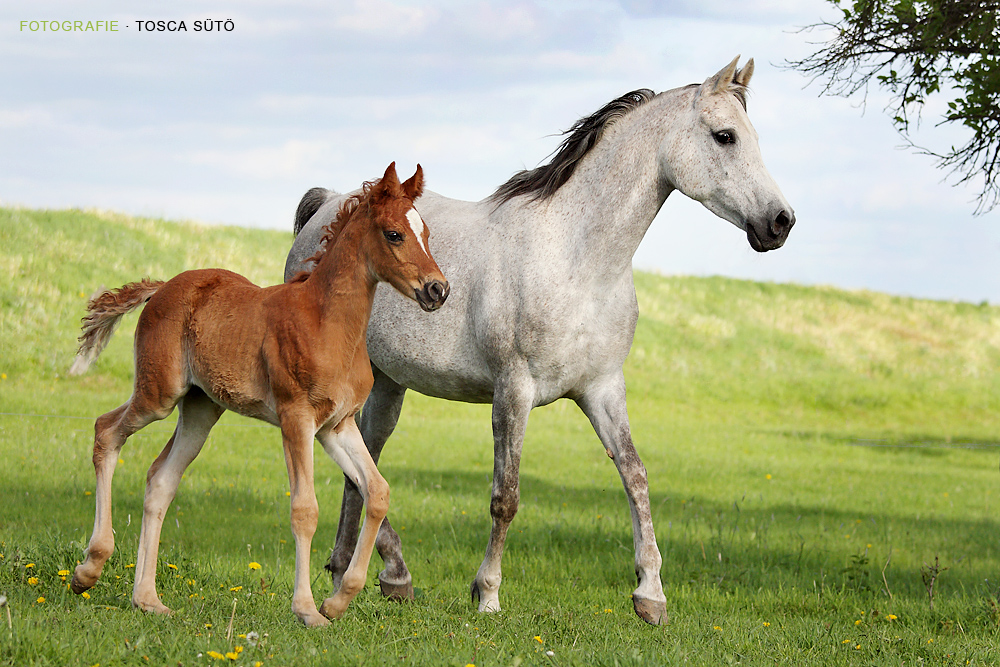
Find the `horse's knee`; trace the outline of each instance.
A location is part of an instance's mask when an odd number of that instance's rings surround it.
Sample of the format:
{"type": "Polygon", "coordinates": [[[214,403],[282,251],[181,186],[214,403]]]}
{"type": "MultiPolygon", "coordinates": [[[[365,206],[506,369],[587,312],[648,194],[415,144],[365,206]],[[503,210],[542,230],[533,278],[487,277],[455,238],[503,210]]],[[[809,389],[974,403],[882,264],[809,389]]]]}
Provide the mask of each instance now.
{"type": "Polygon", "coordinates": [[[301,535],[305,534],[311,536],[315,533],[318,522],[318,505],[315,498],[293,502],[291,509],[291,524],[293,533],[297,535],[301,535]]]}
{"type": "Polygon", "coordinates": [[[389,506],[389,499],[390,491],[388,483],[384,479],[380,478],[369,481],[367,490],[368,496],[366,501],[367,513],[371,517],[380,521],[386,516],[389,506]]]}
{"type": "Polygon", "coordinates": [[[518,510],[519,504],[519,491],[515,489],[502,493],[495,494],[491,497],[490,512],[494,520],[507,523],[512,522],[518,510]]]}

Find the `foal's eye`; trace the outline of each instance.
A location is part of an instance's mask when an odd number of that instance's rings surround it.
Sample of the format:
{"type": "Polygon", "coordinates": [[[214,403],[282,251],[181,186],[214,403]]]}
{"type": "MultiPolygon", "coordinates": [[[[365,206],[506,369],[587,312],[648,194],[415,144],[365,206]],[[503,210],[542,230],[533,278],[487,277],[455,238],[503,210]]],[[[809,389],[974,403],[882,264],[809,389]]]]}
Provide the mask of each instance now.
{"type": "Polygon", "coordinates": [[[722,145],[731,144],[735,143],[735,134],[730,131],[721,131],[713,133],[713,137],[718,144],[722,145]]]}
{"type": "Polygon", "coordinates": [[[398,244],[402,243],[404,239],[403,235],[398,232],[390,230],[383,232],[384,236],[389,243],[394,244],[398,244]]]}

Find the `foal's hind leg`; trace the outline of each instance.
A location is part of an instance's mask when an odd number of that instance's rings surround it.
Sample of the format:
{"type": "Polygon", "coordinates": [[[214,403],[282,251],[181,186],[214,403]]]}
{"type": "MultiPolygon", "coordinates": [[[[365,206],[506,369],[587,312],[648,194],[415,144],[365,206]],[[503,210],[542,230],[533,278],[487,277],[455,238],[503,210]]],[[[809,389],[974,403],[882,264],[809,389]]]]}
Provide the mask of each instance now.
{"type": "Polygon", "coordinates": [[[112,411],[103,415],[96,420],[93,454],[96,482],[96,506],[94,530],[87,549],[85,561],[76,567],[71,583],[71,589],[78,594],[84,592],[95,584],[114,548],[111,507],[111,485],[120,450],[128,437],[152,422],[167,417],[174,405],[156,410],[148,409],[133,395],[128,402],[112,411]]]}
{"type": "MultiPolygon", "coordinates": [[[[373,460],[377,464],[383,447],[395,428],[401,411],[406,389],[394,382],[373,365],[374,384],[359,419],[360,431],[373,460]]],[[[342,579],[352,559],[357,544],[359,525],[364,501],[358,489],[346,475],[343,497],[335,546],[326,568],[331,572],[334,591],[340,588],[342,579]]],[[[384,563],[384,569],[379,574],[380,590],[384,596],[396,599],[410,599],[414,597],[411,575],[407,568],[401,552],[401,542],[386,516],[376,538],[375,546],[384,563]]]]}
{"type": "Polygon", "coordinates": [[[666,602],[660,578],[661,556],[656,543],[650,508],[647,473],[632,443],[626,405],[624,378],[620,374],[593,388],[577,401],[581,408],[590,420],[608,453],[613,459],[621,477],[630,506],[634,535],[635,563],[638,585],[632,596],[636,614],[649,623],[655,625],[666,622],[666,602]]]}
{"type": "Polygon", "coordinates": [[[326,452],[340,465],[346,475],[361,492],[366,508],[366,513],[358,541],[350,562],[344,574],[339,588],[334,595],[323,602],[320,611],[329,618],[338,618],[342,616],[350,602],[364,586],[368,566],[380,526],[388,510],[389,487],[377,469],[353,418],[347,418],[335,429],[327,429],[316,434],[326,452]]]}
{"type": "Polygon", "coordinates": [[[200,452],[210,431],[224,411],[199,389],[193,387],[180,402],[177,425],[174,433],[161,453],[150,467],[147,477],[142,524],[136,566],[132,605],[145,611],[170,614],[170,609],[161,603],[157,593],[155,582],[159,540],[164,517],[174,497],[182,475],[188,466],[200,452]]]}

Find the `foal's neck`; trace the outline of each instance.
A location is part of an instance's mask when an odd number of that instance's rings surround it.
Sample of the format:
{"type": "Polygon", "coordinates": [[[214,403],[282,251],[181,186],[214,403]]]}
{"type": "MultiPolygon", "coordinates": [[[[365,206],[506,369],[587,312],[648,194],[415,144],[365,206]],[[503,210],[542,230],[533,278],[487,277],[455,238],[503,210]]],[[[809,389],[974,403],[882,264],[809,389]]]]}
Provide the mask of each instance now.
{"type": "Polygon", "coordinates": [[[368,221],[364,216],[356,215],[346,223],[338,236],[332,241],[306,281],[306,285],[323,317],[334,310],[340,320],[345,313],[364,312],[362,332],[369,318],[378,280],[371,271],[361,247],[365,237],[368,221]],[[344,306],[348,302],[361,305],[344,306]]]}

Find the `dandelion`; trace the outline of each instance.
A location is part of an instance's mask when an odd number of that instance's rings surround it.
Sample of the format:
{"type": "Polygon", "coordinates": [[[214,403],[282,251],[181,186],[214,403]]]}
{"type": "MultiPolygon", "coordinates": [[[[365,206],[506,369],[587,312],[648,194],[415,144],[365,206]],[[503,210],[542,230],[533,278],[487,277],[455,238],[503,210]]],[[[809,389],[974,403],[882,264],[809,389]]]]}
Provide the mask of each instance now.
{"type": "Polygon", "coordinates": [[[246,638],[248,645],[252,648],[256,647],[259,640],[259,636],[256,631],[252,631],[246,634],[246,638]]]}
{"type": "Polygon", "coordinates": [[[27,581],[29,585],[37,585],[39,581],[37,577],[29,577],[27,581]]]}
{"type": "Polygon", "coordinates": [[[714,627],[713,625],[713,630],[720,631],[722,630],[721,626],[715,625],[714,627]]]}
{"type": "MultiPolygon", "coordinates": [[[[168,563],[167,566],[170,569],[175,570],[175,571],[179,569],[175,564],[168,563]]],[[[131,566],[134,567],[134,564],[131,566]]]]}
{"type": "Polygon", "coordinates": [[[231,660],[236,661],[239,656],[239,654],[235,652],[226,652],[225,657],[231,660]]]}
{"type": "Polygon", "coordinates": [[[897,620],[898,617],[896,615],[892,614],[888,614],[887,617],[888,620],[892,621],[897,620]]]}
{"type": "Polygon", "coordinates": [[[234,652],[238,654],[243,652],[243,648],[242,646],[238,646],[234,648],[234,652]]]}
{"type": "Polygon", "coordinates": [[[859,644],[857,644],[854,648],[856,649],[854,650],[859,650],[861,649],[861,645],[859,644]]]}
{"type": "Polygon", "coordinates": [[[58,575],[64,577],[70,574],[70,571],[67,569],[62,569],[64,570],[59,570],[57,573],[58,575]]]}
{"type": "Polygon", "coordinates": [[[8,378],[7,377],[6,373],[0,373],[0,379],[4,380],[8,378]]]}
{"type": "Polygon", "coordinates": [[[765,621],[764,623],[763,621],[763,626],[765,627],[769,627],[770,625],[770,623],[765,621]]]}
{"type": "Polygon", "coordinates": [[[249,569],[252,570],[261,570],[261,566],[258,562],[254,561],[253,561],[248,564],[249,569]]]}
{"type": "Polygon", "coordinates": [[[226,657],[222,654],[215,651],[208,651],[207,654],[210,657],[218,660],[222,660],[226,657]]]}
{"type": "Polygon", "coordinates": [[[544,644],[544,642],[541,637],[542,636],[533,636],[534,640],[538,642],[540,644],[544,644]]]}
{"type": "Polygon", "coordinates": [[[230,592],[237,592],[241,590],[242,590],[243,586],[241,585],[239,586],[232,587],[228,590],[230,590],[230,592]]]}
{"type": "Polygon", "coordinates": [[[84,599],[90,599],[91,596],[90,595],[88,592],[84,591],[81,595],[84,599]]]}
{"type": "Polygon", "coordinates": [[[846,639],[842,641],[842,644],[849,644],[851,640],[850,639],[846,639]]]}
{"type": "Polygon", "coordinates": [[[770,474],[766,474],[765,477],[767,480],[771,480],[772,479],[772,475],[770,474]]]}
{"type": "Polygon", "coordinates": [[[607,608],[603,611],[606,613],[613,613],[613,610],[609,608],[607,608]]]}
{"type": "Polygon", "coordinates": [[[35,567],[35,563],[31,562],[32,563],[28,563],[25,565],[25,569],[30,569],[35,567]]]}
{"type": "Polygon", "coordinates": [[[36,603],[38,604],[42,604],[46,601],[45,597],[41,596],[36,599],[36,603]]]}
{"type": "Polygon", "coordinates": [[[92,492],[88,490],[89,491],[85,491],[84,494],[85,496],[89,496],[92,495],[92,492]]]}
{"type": "Polygon", "coordinates": [[[858,620],[856,620],[854,624],[857,626],[861,624],[862,622],[862,620],[860,619],[858,620]]]}

